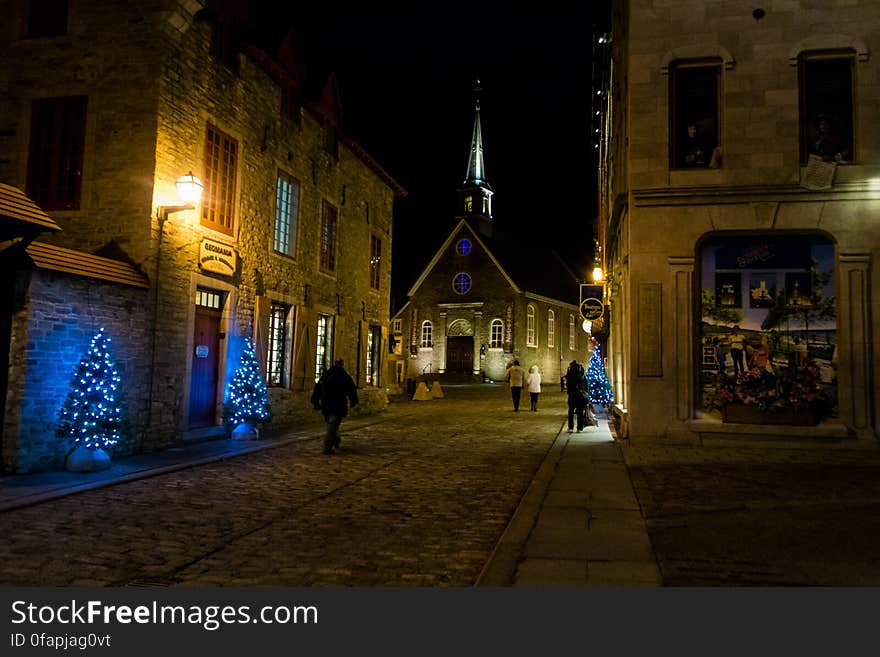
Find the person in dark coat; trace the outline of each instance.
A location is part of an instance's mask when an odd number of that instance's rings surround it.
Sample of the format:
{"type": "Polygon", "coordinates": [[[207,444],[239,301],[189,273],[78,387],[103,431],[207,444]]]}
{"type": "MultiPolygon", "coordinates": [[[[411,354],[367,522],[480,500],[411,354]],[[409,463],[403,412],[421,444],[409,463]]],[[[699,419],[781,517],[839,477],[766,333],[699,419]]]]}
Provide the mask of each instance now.
{"type": "Polygon", "coordinates": [[[316,384],[311,397],[311,402],[314,408],[321,411],[327,424],[327,429],[323,445],[323,454],[331,454],[340,447],[339,427],[343,418],[347,415],[349,402],[352,408],[358,404],[358,398],[356,385],[344,368],[342,359],[337,359],[331,367],[324,372],[316,384]]]}
{"type": "Polygon", "coordinates": [[[583,431],[584,421],[585,398],[586,384],[584,369],[577,361],[573,360],[569,365],[568,369],[564,377],[567,391],[568,409],[568,432],[573,433],[576,418],[577,432],[583,431]]]}

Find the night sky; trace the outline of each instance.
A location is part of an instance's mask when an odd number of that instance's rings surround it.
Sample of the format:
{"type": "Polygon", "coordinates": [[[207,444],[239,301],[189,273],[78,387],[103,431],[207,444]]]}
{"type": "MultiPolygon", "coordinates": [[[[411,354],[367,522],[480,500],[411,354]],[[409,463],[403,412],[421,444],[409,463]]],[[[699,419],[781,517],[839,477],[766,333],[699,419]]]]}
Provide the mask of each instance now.
{"type": "Polygon", "coordinates": [[[431,15],[422,7],[415,13],[376,10],[290,17],[301,39],[308,76],[315,83],[334,70],[339,81],[344,131],[356,140],[408,191],[408,198],[396,200],[392,268],[393,306],[400,307],[407,290],[448,235],[456,209],[456,190],[465,177],[474,116],[475,80],[481,80],[481,117],[487,178],[494,189],[493,212],[496,227],[515,232],[525,241],[552,246],[584,271],[592,258],[591,229],[596,174],[589,164],[590,56],[591,3],[578,3],[582,6],[555,15],[511,10],[492,12],[487,4],[461,5],[462,13],[449,13],[450,5],[443,5],[444,12],[431,15]]]}

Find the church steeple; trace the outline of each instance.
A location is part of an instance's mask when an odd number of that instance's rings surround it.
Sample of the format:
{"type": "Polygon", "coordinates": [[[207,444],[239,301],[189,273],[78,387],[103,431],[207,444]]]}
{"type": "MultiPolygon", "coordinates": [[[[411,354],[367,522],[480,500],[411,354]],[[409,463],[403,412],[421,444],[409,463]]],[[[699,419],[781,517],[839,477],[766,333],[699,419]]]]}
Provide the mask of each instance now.
{"type": "Polygon", "coordinates": [[[466,176],[462,186],[458,189],[462,216],[468,219],[479,232],[487,236],[492,236],[492,226],[491,198],[494,192],[486,179],[480,113],[480,103],[479,94],[482,90],[478,79],[474,92],[476,96],[475,107],[475,116],[466,176]]]}

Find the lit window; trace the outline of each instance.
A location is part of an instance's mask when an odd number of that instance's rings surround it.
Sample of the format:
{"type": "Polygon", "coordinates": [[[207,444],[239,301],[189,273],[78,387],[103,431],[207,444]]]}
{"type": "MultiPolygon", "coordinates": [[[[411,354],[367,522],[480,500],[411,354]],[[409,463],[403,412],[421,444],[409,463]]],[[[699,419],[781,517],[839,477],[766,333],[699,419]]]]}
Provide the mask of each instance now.
{"type": "Polygon", "coordinates": [[[432,323],[429,321],[424,321],[422,324],[421,337],[421,341],[420,346],[426,348],[432,347],[432,323]]]}
{"type": "Polygon", "coordinates": [[[219,293],[208,290],[199,287],[196,291],[195,305],[207,308],[216,309],[220,309],[221,305],[221,294],[219,293]]]}
{"type": "Polygon", "coordinates": [[[471,241],[465,238],[458,241],[456,245],[456,253],[460,255],[468,255],[471,250],[471,241]]]}
{"type": "Polygon", "coordinates": [[[392,329],[393,333],[398,334],[402,333],[402,320],[399,318],[393,320],[392,329]]]}
{"type": "Polygon", "coordinates": [[[274,251],[295,257],[296,248],[297,226],[299,195],[299,184],[286,173],[279,171],[276,186],[275,215],[274,251]]]}
{"type": "Polygon", "coordinates": [[[810,155],[816,155],[827,161],[848,162],[854,159],[853,118],[853,55],[849,53],[834,53],[830,54],[802,54],[799,61],[800,87],[800,144],[801,162],[806,163],[810,155]]]}
{"type": "Polygon", "coordinates": [[[574,315],[570,315],[569,322],[569,349],[572,351],[576,350],[576,338],[575,323],[575,319],[574,315]]]}
{"type": "Polygon", "coordinates": [[[286,322],[290,306],[273,302],[270,307],[267,352],[267,383],[271,386],[284,386],[286,371],[286,355],[288,350],[286,340],[286,322]]]}
{"type": "Polygon", "coordinates": [[[490,326],[490,348],[498,348],[502,347],[503,341],[503,323],[501,319],[492,319],[490,326]]]}
{"type": "Polygon", "coordinates": [[[547,345],[551,348],[555,346],[555,314],[553,310],[548,310],[548,326],[547,345]]]}
{"type": "Polygon", "coordinates": [[[315,380],[318,381],[323,373],[330,365],[329,361],[332,357],[333,347],[333,332],[331,316],[318,314],[317,330],[316,365],[315,380]]]}
{"type": "Polygon", "coordinates": [[[467,196],[464,200],[465,212],[469,213],[472,212],[473,204],[473,199],[471,196],[467,196]]]}
{"type": "Polygon", "coordinates": [[[381,327],[375,325],[371,325],[367,335],[366,365],[365,374],[366,382],[375,386],[379,386],[379,369],[377,366],[380,360],[380,355],[379,351],[381,343],[381,327]]]}
{"type": "Polygon", "coordinates": [[[207,131],[205,154],[205,185],[202,199],[200,220],[202,225],[227,234],[232,235],[233,231],[237,164],[237,142],[209,124],[207,131]]]}
{"type": "Polygon", "coordinates": [[[467,293],[471,288],[471,278],[469,274],[463,272],[456,275],[453,281],[453,288],[455,292],[462,295],[467,293]]]}
{"type": "Polygon", "coordinates": [[[526,322],[526,340],[527,346],[536,346],[535,315],[535,308],[531,305],[527,305],[526,322]]]}

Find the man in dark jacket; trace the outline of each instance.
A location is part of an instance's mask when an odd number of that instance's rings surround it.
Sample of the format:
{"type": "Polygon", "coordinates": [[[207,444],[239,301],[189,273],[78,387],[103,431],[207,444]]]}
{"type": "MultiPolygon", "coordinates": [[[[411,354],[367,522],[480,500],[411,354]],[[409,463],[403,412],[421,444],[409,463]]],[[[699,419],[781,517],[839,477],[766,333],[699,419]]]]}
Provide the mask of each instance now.
{"type": "Polygon", "coordinates": [[[316,409],[321,411],[327,424],[327,430],[324,441],[323,448],[323,454],[331,454],[340,447],[339,427],[342,420],[348,413],[348,402],[353,407],[358,404],[358,397],[355,383],[343,367],[343,360],[338,358],[330,368],[325,371],[316,385],[311,397],[311,403],[316,409]]]}

